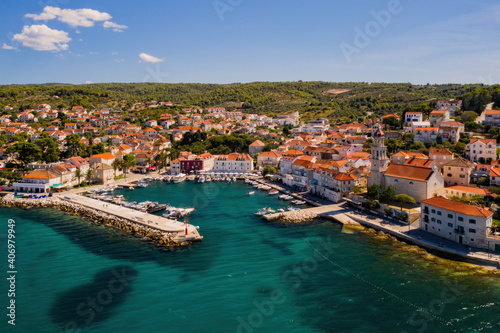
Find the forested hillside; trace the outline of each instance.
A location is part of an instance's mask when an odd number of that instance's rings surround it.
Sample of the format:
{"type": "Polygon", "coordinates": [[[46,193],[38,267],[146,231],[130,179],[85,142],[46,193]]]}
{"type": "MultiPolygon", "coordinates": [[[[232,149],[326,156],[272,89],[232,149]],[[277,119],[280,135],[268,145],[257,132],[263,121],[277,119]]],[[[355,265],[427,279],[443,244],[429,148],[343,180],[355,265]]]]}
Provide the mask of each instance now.
{"type": "Polygon", "coordinates": [[[153,100],[160,101],[171,101],[175,104],[190,106],[195,105],[202,107],[223,106],[230,110],[237,109],[250,113],[269,114],[296,111],[301,112],[304,120],[322,117],[337,119],[352,120],[369,112],[377,114],[397,113],[426,104],[431,110],[436,100],[455,98],[463,95],[465,109],[479,110],[483,104],[500,99],[499,86],[465,85],[448,84],[444,85],[414,85],[406,83],[395,84],[385,83],[353,83],[299,82],[258,82],[243,84],[232,84],[226,85],[210,84],[112,83],[75,85],[63,84],[27,85],[10,85],[0,86],[0,109],[9,104],[16,110],[34,108],[43,103],[50,104],[54,108],[70,108],[75,105],[80,105],[89,109],[107,107],[121,108],[127,111],[137,103],[153,100]]]}

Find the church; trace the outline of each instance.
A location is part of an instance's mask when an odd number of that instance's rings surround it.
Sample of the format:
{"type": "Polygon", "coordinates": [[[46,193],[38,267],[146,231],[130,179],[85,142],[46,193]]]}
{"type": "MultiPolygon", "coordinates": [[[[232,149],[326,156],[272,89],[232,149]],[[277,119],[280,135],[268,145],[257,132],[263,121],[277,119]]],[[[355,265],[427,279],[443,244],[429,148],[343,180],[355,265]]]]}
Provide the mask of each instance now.
{"type": "Polygon", "coordinates": [[[383,189],[391,185],[395,187],[397,194],[405,193],[412,197],[418,202],[439,195],[444,195],[444,179],[436,168],[422,166],[391,164],[387,154],[387,148],[384,142],[385,136],[379,125],[373,134],[373,139],[374,143],[372,147],[371,162],[371,174],[368,180],[368,186],[375,184],[381,185],[383,189]]]}

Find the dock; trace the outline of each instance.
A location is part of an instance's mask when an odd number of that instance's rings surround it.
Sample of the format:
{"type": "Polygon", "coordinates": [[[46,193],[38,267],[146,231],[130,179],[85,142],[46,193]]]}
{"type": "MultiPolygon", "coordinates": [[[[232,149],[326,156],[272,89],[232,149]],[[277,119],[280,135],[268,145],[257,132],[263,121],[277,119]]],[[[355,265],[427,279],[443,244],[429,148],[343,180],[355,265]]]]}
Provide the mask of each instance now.
{"type": "Polygon", "coordinates": [[[177,221],[125,207],[78,195],[73,193],[62,193],[58,198],[70,202],[112,215],[149,228],[157,230],[161,232],[176,233],[174,240],[179,241],[197,241],[202,240],[203,237],[199,234],[198,230],[194,225],[187,224],[188,231],[188,235],[185,235],[185,231],[186,225],[182,222],[177,221]]]}
{"type": "Polygon", "coordinates": [[[353,210],[345,203],[338,203],[340,204],[325,205],[316,207],[284,212],[263,215],[262,217],[266,220],[270,221],[279,219],[288,220],[298,220],[318,218],[319,217],[337,221],[343,224],[359,225],[359,223],[346,214],[353,210]]]}

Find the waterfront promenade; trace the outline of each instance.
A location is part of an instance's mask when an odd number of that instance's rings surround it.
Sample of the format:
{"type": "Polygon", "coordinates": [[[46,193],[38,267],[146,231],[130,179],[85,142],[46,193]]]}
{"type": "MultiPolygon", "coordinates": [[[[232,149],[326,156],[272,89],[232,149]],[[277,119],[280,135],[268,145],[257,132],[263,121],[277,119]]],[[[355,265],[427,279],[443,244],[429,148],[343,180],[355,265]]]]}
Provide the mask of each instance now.
{"type": "Polygon", "coordinates": [[[185,223],[173,220],[121,206],[82,196],[75,193],[65,192],[58,195],[59,199],[64,200],[115,216],[143,226],[158,230],[162,232],[177,233],[174,239],[175,241],[192,240],[201,240],[202,238],[195,226],[188,224],[188,236],[185,235],[185,223]]]}

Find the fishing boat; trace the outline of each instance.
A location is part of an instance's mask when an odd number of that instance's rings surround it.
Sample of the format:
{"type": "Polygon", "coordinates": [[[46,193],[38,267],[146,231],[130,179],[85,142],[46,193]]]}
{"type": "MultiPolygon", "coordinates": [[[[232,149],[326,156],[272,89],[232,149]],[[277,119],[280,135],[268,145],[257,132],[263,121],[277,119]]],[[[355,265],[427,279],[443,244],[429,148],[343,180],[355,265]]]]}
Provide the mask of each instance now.
{"type": "Polygon", "coordinates": [[[255,193],[255,191],[251,191],[246,194],[248,195],[254,195],[255,193]]]}
{"type": "Polygon", "coordinates": [[[270,195],[274,195],[279,194],[279,191],[276,189],[272,189],[274,190],[271,190],[267,193],[270,195]]]}

